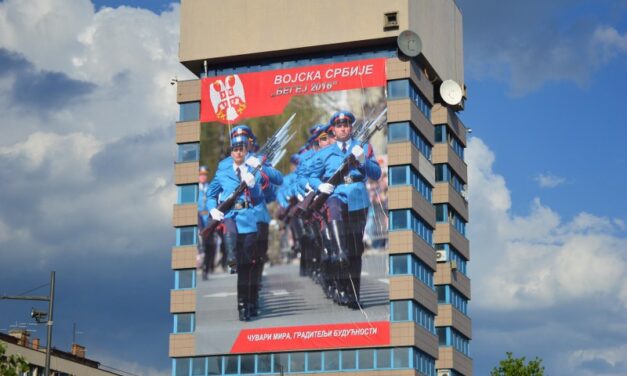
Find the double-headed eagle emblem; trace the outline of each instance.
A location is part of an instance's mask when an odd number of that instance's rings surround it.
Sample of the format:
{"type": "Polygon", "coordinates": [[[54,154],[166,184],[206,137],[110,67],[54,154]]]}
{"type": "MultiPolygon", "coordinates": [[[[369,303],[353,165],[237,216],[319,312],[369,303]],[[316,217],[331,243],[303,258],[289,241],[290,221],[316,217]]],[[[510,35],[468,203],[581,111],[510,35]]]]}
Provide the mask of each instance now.
{"type": "Polygon", "coordinates": [[[209,93],[212,105],[217,118],[222,121],[233,121],[240,117],[247,106],[245,96],[244,87],[238,75],[228,75],[223,80],[219,79],[213,82],[209,87],[209,93]]]}

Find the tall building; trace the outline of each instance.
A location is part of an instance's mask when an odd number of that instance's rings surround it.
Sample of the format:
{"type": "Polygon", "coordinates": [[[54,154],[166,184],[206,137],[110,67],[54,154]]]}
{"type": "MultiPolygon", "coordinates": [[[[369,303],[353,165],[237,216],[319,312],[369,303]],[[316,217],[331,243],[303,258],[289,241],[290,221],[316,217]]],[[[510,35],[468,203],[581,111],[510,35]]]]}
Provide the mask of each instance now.
{"type": "Polygon", "coordinates": [[[175,276],[170,298],[173,323],[169,354],[173,361],[173,375],[329,373],[347,375],[472,375],[472,360],[469,350],[473,327],[466,308],[471,297],[467,266],[469,259],[469,242],[464,233],[469,217],[466,197],[467,167],[464,156],[468,131],[458,116],[464,104],[447,102],[440,91],[443,81],[453,80],[464,94],[462,15],[455,0],[330,0],[304,1],[269,0],[181,0],[179,60],[199,79],[178,82],[177,101],[180,107],[180,118],[176,125],[177,160],[175,164],[175,182],[178,194],[173,216],[177,244],[172,249],[172,267],[175,276]],[[387,145],[389,230],[387,244],[387,282],[389,286],[389,338],[382,342],[314,348],[303,347],[241,351],[225,346],[222,351],[206,351],[212,336],[198,333],[199,322],[212,319],[201,306],[196,269],[197,184],[200,154],[202,93],[203,79],[277,71],[285,72],[317,66],[323,67],[384,58],[387,101],[387,145]],[[421,39],[420,55],[410,57],[412,47],[398,35],[407,30],[421,39]]]}

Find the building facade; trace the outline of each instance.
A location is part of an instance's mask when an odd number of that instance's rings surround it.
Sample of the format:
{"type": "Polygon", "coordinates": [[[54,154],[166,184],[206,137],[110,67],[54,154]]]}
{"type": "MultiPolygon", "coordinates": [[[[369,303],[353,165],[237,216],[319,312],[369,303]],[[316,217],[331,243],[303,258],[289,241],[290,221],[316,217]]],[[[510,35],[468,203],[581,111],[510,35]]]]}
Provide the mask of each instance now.
{"type": "MultiPolygon", "coordinates": [[[[129,374],[122,371],[111,369],[94,360],[85,357],[85,347],[74,344],[71,352],[61,351],[53,347],[50,358],[50,375],[55,376],[120,376],[129,374]]],[[[41,347],[39,339],[30,340],[28,331],[16,330],[9,335],[0,333],[0,344],[6,346],[6,356],[17,355],[22,356],[29,366],[29,371],[23,374],[26,376],[40,376],[45,375],[45,362],[46,354],[45,349],[41,347]]]]}
{"type": "Polygon", "coordinates": [[[177,82],[177,93],[180,115],[176,128],[177,157],[174,178],[178,193],[173,216],[177,244],[171,250],[175,284],[170,296],[173,329],[170,335],[169,354],[173,361],[172,376],[209,375],[325,373],[331,375],[420,375],[439,376],[472,375],[472,361],[469,346],[473,331],[468,314],[468,303],[471,297],[467,266],[470,256],[465,227],[469,220],[466,196],[467,169],[464,156],[468,131],[457,115],[464,103],[452,106],[445,103],[439,93],[441,82],[451,79],[464,88],[462,16],[455,0],[320,0],[313,2],[278,0],[181,0],[179,60],[199,79],[177,82]],[[195,330],[197,306],[196,241],[197,208],[196,204],[201,132],[200,112],[201,78],[366,59],[386,58],[387,89],[387,143],[389,228],[387,249],[388,259],[390,342],[386,346],[297,351],[242,353],[203,354],[197,345],[195,330]],[[399,52],[397,37],[404,30],[414,31],[422,40],[422,53],[412,59],[399,52]]]}

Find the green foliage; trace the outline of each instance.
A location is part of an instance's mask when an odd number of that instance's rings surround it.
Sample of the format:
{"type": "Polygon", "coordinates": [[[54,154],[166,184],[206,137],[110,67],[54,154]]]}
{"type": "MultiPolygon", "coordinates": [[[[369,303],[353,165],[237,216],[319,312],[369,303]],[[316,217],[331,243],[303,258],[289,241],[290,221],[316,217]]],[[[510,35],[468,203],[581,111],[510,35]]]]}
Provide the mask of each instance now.
{"type": "Polygon", "coordinates": [[[490,376],[545,376],[544,370],[546,369],[542,366],[542,359],[537,357],[525,364],[526,357],[518,358],[514,358],[512,352],[507,352],[507,359],[501,360],[498,367],[496,367],[491,371],[490,376]]]}
{"type": "Polygon", "coordinates": [[[28,364],[21,355],[12,355],[6,356],[6,346],[0,342],[0,376],[20,376],[23,372],[27,372],[29,368],[28,364]]]}

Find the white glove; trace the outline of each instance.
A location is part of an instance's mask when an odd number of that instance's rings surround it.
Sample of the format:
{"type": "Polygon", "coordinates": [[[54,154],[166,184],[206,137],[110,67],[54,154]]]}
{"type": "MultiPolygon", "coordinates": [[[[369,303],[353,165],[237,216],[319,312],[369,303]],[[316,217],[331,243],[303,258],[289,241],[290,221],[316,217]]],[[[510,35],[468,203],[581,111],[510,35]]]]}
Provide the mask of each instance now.
{"type": "Polygon", "coordinates": [[[260,160],[256,157],[254,156],[250,156],[245,162],[245,163],[253,168],[256,168],[261,165],[261,164],[260,160]]]}
{"type": "Polygon", "coordinates": [[[247,171],[243,171],[241,177],[243,182],[244,181],[245,182],[248,187],[248,188],[252,188],[255,186],[256,180],[254,176],[255,175],[253,175],[247,171]]]}
{"type": "Polygon", "coordinates": [[[308,184],[310,183],[307,183],[305,188],[306,188],[307,193],[312,192],[313,190],[313,188],[308,184]]]}
{"type": "Polygon", "coordinates": [[[222,221],[224,218],[224,213],[217,209],[218,208],[214,208],[210,210],[210,215],[212,218],[213,219],[217,221],[222,221]]]}
{"type": "Polygon", "coordinates": [[[301,202],[305,199],[304,198],[300,193],[298,195],[297,193],[297,198],[299,202],[301,202]]]}
{"type": "Polygon", "coordinates": [[[363,148],[359,145],[357,145],[352,148],[351,152],[358,161],[363,164],[365,161],[364,152],[363,148]]]}
{"type": "Polygon", "coordinates": [[[323,193],[331,195],[335,188],[332,184],[328,183],[321,183],[318,187],[318,191],[322,192],[323,193]]]}

